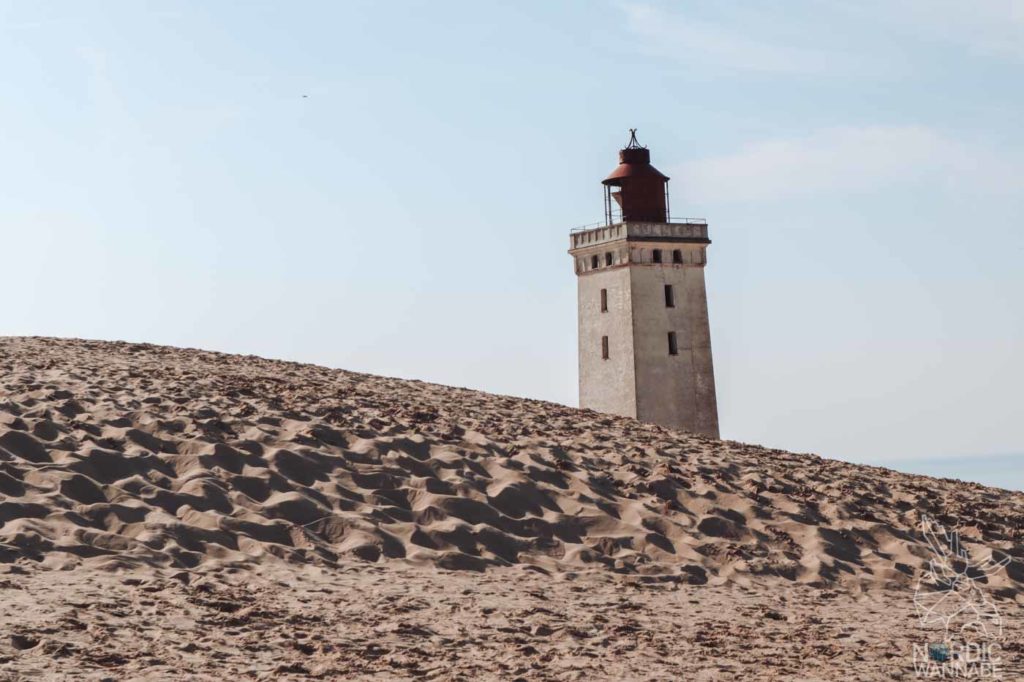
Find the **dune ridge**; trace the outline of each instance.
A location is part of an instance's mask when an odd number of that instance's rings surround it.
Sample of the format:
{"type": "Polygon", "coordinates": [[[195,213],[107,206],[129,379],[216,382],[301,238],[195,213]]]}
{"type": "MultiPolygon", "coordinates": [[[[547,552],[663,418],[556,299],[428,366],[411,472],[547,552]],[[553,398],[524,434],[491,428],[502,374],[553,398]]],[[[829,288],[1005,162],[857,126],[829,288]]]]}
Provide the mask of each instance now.
{"type": "Polygon", "coordinates": [[[0,563],[33,562],[52,569],[84,565],[113,571],[147,566],[188,571],[201,567],[241,568],[264,560],[329,567],[352,561],[418,563],[445,569],[481,571],[501,565],[542,573],[599,571],[696,584],[747,584],[768,581],[869,590],[909,586],[932,555],[915,529],[923,513],[960,529],[969,548],[983,556],[1012,557],[1008,567],[988,581],[994,596],[1014,599],[1024,587],[1024,494],[679,433],[627,419],[536,401],[280,361],[142,344],[21,337],[0,339],[0,563]]]}

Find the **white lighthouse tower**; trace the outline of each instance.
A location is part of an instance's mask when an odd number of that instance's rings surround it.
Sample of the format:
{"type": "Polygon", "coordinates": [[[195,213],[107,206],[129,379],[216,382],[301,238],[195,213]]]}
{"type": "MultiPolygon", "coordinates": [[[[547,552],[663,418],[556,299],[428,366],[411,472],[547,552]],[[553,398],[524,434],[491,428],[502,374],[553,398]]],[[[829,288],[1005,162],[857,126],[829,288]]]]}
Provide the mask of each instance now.
{"type": "Polygon", "coordinates": [[[580,406],[717,438],[719,432],[704,270],[707,261],[708,227],[705,220],[672,221],[669,211],[668,178],[650,164],[650,150],[639,145],[632,129],[629,144],[619,152],[619,164],[604,181],[606,221],[602,226],[572,231],[570,250],[578,279],[579,361],[580,406]]]}

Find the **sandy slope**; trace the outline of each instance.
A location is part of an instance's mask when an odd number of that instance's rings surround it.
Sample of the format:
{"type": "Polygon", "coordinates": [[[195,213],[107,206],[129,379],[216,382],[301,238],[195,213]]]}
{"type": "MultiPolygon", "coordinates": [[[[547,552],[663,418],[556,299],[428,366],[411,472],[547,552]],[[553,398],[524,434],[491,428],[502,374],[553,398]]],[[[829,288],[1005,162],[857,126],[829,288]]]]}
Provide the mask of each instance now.
{"type": "MultiPolygon", "coordinates": [[[[601,573],[543,575],[514,568],[479,573],[361,562],[334,569],[261,567],[235,574],[197,570],[186,581],[145,572],[41,571],[0,577],[0,626],[17,646],[0,647],[0,681],[7,670],[25,676],[20,679],[275,680],[394,680],[398,679],[485,680],[854,680],[915,680],[912,646],[922,639],[909,592],[874,591],[856,596],[797,584],[780,584],[768,589],[730,585],[702,586],[601,573]]],[[[1004,609],[1006,635],[1001,650],[1003,680],[1024,680],[1024,617],[1020,610],[1004,609]]]]}
{"type": "MultiPolygon", "coordinates": [[[[120,586],[112,572],[163,576],[186,589],[196,580],[284,571],[348,571],[361,566],[448,586],[438,578],[568,586],[572,580],[651,580],[711,597],[754,587],[754,604],[781,590],[840,588],[842,596],[890,589],[906,596],[931,554],[916,530],[925,512],[962,531],[975,555],[1012,556],[1013,562],[986,582],[996,599],[1024,601],[1024,494],[703,438],[553,404],[262,359],[144,345],[27,338],[0,339],[0,565],[19,570],[8,581],[45,585],[49,569],[78,569],[62,576],[93,575],[120,586]]],[[[21,660],[36,647],[16,648],[11,661],[21,660]]],[[[553,599],[572,597],[554,588],[553,599]]]]}

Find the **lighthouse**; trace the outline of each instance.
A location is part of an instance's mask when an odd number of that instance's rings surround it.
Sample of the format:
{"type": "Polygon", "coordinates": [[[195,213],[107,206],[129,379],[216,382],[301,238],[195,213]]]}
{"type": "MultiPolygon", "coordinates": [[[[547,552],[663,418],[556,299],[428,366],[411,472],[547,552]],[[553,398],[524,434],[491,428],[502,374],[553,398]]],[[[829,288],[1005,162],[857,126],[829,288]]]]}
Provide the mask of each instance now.
{"type": "Polygon", "coordinates": [[[580,407],[629,417],[718,439],[718,418],[704,270],[707,263],[708,225],[704,219],[673,220],[670,213],[668,178],[651,165],[650,150],[637,142],[635,128],[626,147],[619,151],[619,165],[603,180],[605,217],[603,224],[575,229],[570,233],[570,250],[578,283],[579,399],[580,407]]]}

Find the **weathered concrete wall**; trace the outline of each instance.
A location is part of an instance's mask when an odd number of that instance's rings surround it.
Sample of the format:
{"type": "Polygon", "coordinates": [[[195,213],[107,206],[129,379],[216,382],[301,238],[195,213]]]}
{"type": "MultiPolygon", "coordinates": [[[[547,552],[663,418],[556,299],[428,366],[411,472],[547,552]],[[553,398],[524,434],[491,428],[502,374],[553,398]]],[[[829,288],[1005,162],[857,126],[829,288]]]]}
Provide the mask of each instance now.
{"type": "Polygon", "coordinates": [[[633,327],[631,314],[630,269],[624,265],[591,272],[578,278],[579,350],[580,406],[602,412],[631,417],[637,417],[634,364],[633,327]],[[601,289],[607,289],[608,312],[600,312],[601,289]],[[602,336],[609,337],[609,359],[602,359],[602,336]]]}
{"type": "Polygon", "coordinates": [[[572,233],[570,240],[578,281],[580,406],[598,411],[632,417],[717,438],[719,433],[704,272],[707,244],[707,224],[626,223],[572,233]],[[673,286],[675,307],[666,307],[664,285],[673,286]],[[678,352],[673,356],[669,351],[668,332],[675,332],[678,352]],[[609,337],[609,359],[602,359],[601,336],[609,337]],[[601,289],[608,290],[608,312],[601,312],[601,289]],[[655,249],[661,250],[661,262],[656,264],[653,254],[655,249]],[[674,262],[673,252],[679,252],[681,262],[674,262]]]}
{"type": "Polygon", "coordinates": [[[637,419],[690,431],[717,438],[719,433],[703,262],[705,251],[703,245],[655,244],[644,243],[642,247],[641,262],[630,266],[636,382],[637,419]],[[678,355],[669,354],[668,332],[676,332],[678,355]],[[650,254],[654,248],[662,248],[665,263],[652,264],[650,254]],[[666,307],[665,284],[673,287],[675,307],[666,307]],[[683,250],[683,264],[673,264],[670,257],[674,248],[683,250]]]}

